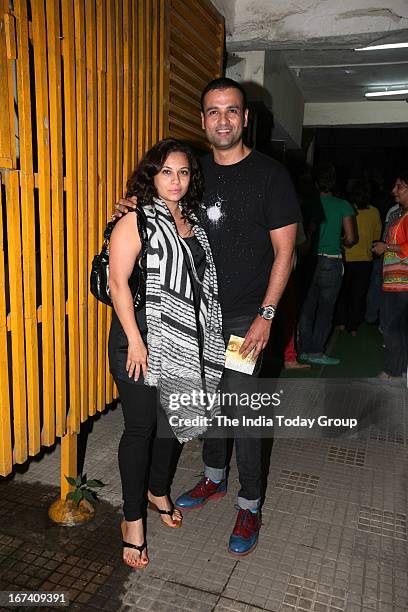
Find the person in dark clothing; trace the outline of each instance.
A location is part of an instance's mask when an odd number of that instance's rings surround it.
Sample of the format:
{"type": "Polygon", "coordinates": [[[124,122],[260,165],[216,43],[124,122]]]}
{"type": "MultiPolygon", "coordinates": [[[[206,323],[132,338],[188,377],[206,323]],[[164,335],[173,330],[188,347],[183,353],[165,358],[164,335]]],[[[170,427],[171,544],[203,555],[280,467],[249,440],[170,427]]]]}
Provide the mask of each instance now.
{"type": "MultiPolygon", "coordinates": [[[[202,126],[212,147],[212,153],[202,159],[205,187],[200,218],[207,232],[213,252],[218,275],[225,340],[234,335],[246,338],[241,349],[243,357],[253,350],[259,361],[253,375],[259,375],[260,356],[268,341],[273,317],[292,268],[297,224],[301,219],[297,198],[288,174],[280,164],[243,144],[242,133],[248,114],[244,92],[239,84],[229,79],[218,79],[208,84],[202,95],[202,126]]],[[[261,440],[253,437],[236,437],[235,442],[237,463],[241,487],[238,496],[238,515],[229,543],[229,553],[238,556],[247,555],[257,544],[260,523],[261,475],[261,440]]],[[[203,446],[204,477],[197,485],[177,498],[176,507],[192,510],[226,493],[227,453],[227,439],[205,438],[203,446]]],[[[229,390],[235,389],[248,375],[225,369],[223,381],[229,390]]]]}
{"type": "Polygon", "coordinates": [[[372,270],[372,243],[380,239],[382,227],[378,209],[370,205],[370,192],[368,183],[364,180],[358,180],[353,183],[349,193],[350,200],[356,210],[357,231],[359,239],[357,244],[345,251],[345,270],[343,282],[337,305],[336,318],[337,324],[355,336],[358,328],[363,321],[366,310],[366,298],[372,270]]]}
{"type": "MultiPolygon", "coordinates": [[[[137,210],[116,221],[109,244],[109,287],[114,309],[109,341],[109,356],[110,368],[119,391],[125,426],[119,447],[119,464],[123,493],[125,519],[122,524],[124,562],[132,568],[144,568],[148,563],[143,523],[147,501],[159,512],[165,525],[175,528],[181,526],[182,514],[170,501],[171,468],[180,453],[183,442],[205,432],[205,428],[173,424],[171,394],[188,392],[203,380],[207,389],[216,391],[223,370],[225,350],[221,327],[222,323],[214,263],[206,235],[194,213],[202,195],[202,176],[197,162],[187,145],[172,139],[160,142],[148,151],[129,181],[127,197],[137,199],[137,210]],[[139,276],[139,292],[143,292],[142,307],[136,311],[131,286],[135,273],[139,276]],[[146,271],[145,277],[140,273],[140,268],[146,271]]],[[[180,414],[180,423],[206,412],[193,406],[180,414]]]]}

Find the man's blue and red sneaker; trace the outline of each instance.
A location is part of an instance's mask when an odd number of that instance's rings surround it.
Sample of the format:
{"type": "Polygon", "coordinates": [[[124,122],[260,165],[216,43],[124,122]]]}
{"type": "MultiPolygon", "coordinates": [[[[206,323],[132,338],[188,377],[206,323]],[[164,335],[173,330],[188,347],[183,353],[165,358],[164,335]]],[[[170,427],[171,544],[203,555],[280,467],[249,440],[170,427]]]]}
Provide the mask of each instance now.
{"type": "Polygon", "coordinates": [[[175,507],[184,510],[191,510],[200,508],[206,504],[210,500],[216,500],[226,495],[226,479],[223,480],[219,483],[215,483],[208,478],[204,477],[190,490],[179,496],[175,501],[175,507]]]}
{"type": "Polygon", "coordinates": [[[253,551],[257,544],[258,540],[259,531],[261,524],[261,517],[260,512],[254,513],[247,509],[239,509],[234,529],[230,537],[228,551],[231,554],[235,556],[244,556],[253,551]]]}

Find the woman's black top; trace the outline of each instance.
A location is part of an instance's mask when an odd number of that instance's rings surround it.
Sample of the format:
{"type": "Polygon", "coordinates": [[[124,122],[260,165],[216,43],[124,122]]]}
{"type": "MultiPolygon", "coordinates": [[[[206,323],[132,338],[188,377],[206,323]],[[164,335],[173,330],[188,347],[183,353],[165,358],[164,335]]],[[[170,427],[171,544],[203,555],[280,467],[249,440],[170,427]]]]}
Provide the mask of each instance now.
{"type": "MultiPolygon", "coordinates": [[[[126,369],[128,343],[126,335],[118,318],[114,310],[109,335],[108,350],[110,370],[115,379],[123,380],[135,385],[135,380],[129,379],[126,369]]],[[[186,238],[182,238],[190,249],[193,259],[198,278],[202,281],[204,276],[206,261],[205,253],[198,240],[194,234],[190,237],[186,238]]],[[[196,311],[197,327],[199,331],[199,337],[200,353],[201,355],[203,341],[201,329],[199,325],[199,310],[201,298],[201,286],[194,277],[191,268],[191,263],[187,253],[185,253],[185,262],[190,275],[192,286],[195,311],[196,311]]],[[[136,321],[143,340],[147,347],[147,331],[146,308],[144,305],[141,309],[135,312],[136,321]]],[[[143,383],[143,376],[140,375],[138,383],[143,383]]]]}
{"type": "MultiPolygon", "coordinates": [[[[184,238],[183,239],[190,249],[193,258],[194,264],[198,278],[202,282],[204,275],[206,264],[206,260],[205,253],[198,240],[194,234],[190,237],[184,238]]],[[[191,264],[189,257],[185,255],[185,261],[189,272],[192,285],[194,304],[197,316],[199,314],[199,310],[201,298],[201,286],[197,281],[192,273],[191,264]]]]}

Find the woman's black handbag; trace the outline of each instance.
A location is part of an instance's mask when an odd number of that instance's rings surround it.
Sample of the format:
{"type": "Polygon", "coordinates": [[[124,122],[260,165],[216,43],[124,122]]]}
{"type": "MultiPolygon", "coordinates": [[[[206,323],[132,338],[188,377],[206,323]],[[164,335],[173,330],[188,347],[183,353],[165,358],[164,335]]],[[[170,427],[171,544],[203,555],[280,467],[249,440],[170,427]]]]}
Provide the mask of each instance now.
{"type": "MultiPolygon", "coordinates": [[[[117,220],[108,223],[104,232],[104,242],[101,251],[93,259],[90,277],[90,291],[98,300],[109,306],[113,306],[109,288],[109,249],[110,237],[117,220]]],[[[146,265],[147,243],[146,216],[140,207],[132,211],[137,214],[137,222],[139,234],[142,246],[140,254],[128,282],[133,298],[134,306],[137,311],[145,305],[146,279],[146,265]]]]}

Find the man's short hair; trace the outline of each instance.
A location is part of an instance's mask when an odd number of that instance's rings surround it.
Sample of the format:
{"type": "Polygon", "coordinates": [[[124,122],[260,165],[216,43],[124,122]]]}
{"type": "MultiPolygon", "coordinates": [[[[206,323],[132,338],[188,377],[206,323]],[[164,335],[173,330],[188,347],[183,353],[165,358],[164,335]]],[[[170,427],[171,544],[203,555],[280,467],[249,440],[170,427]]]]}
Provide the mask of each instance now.
{"type": "Polygon", "coordinates": [[[237,82],[227,77],[220,77],[209,82],[205,87],[201,95],[201,109],[204,113],[204,99],[207,93],[215,90],[236,89],[240,92],[242,97],[242,101],[243,111],[247,108],[247,99],[245,91],[241,85],[237,82]]]}
{"type": "Polygon", "coordinates": [[[332,163],[324,162],[316,166],[313,173],[315,182],[318,187],[320,192],[329,192],[333,191],[336,185],[336,171],[334,166],[332,163]]]}
{"type": "Polygon", "coordinates": [[[361,210],[366,209],[369,207],[371,199],[371,193],[370,184],[368,180],[363,178],[364,179],[357,179],[352,181],[349,187],[348,192],[349,199],[351,203],[357,206],[357,208],[361,210]]]}

